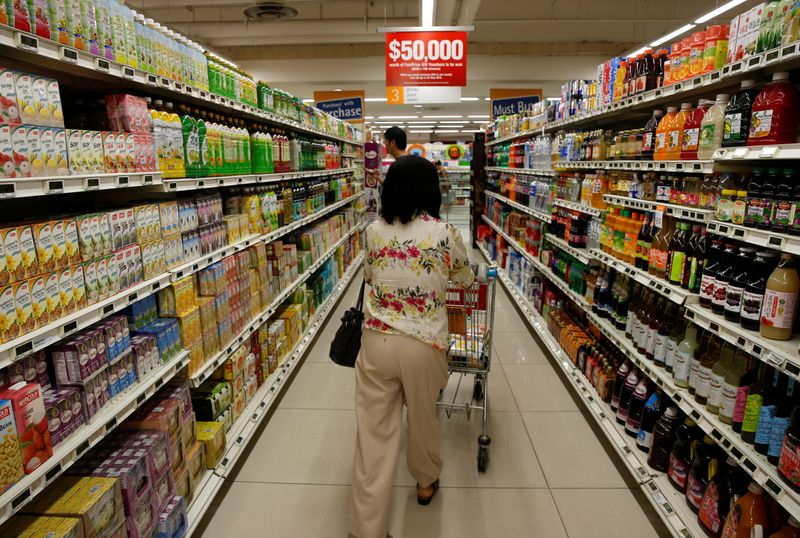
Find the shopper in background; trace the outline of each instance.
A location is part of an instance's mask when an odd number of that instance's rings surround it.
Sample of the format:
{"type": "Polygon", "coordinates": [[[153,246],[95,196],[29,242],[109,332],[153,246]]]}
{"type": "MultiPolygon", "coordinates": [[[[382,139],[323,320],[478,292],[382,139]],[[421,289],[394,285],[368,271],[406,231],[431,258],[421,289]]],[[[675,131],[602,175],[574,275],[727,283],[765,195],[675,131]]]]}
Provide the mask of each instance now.
{"type": "Polygon", "coordinates": [[[383,143],[387,153],[397,160],[402,157],[407,155],[407,136],[404,130],[397,126],[393,126],[385,131],[383,138],[383,143]]]}
{"type": "Polygon", "coordinates": [[[418,503],[428,505],[437,491],[442,464],[436,402],[449,377],[445,351],[448,341],[448,318],[445,301],[448,280],[466,288],[474,279],[462,239],[456,228],[438,219],[441,200],[436,167],[424,158],[410,155],[398,160],[389,168],[381,197],[381,218],[367,227],[365,277],[371,288],[365,303],[365,323],[361,352],[356,364],[356,414],[358,426],[349,522],[349,533],[359,538],[383,538],[387,533],[393,479],[400,442],[404,398],[408,409],[408,469],[417,482],[418,503]]]}
{"type": "Polygon", "coordinates": [[[448,173],[443,165],[441,160],[437,160],[435,163],[436,169],[438,174],[440,191],[442,196],[442,208],[441,212],[447,212],[451,201],[449,199],[451,187],[448,177],[448,173]]]}

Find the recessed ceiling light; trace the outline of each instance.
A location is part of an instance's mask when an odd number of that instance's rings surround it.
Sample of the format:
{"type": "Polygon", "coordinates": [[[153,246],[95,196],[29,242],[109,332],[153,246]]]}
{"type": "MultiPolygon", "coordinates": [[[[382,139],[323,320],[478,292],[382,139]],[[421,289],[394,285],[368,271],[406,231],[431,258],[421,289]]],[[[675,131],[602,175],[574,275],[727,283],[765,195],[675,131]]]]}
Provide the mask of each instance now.
{"type": "Polygon", "coordinates": [[[422,118],[425,119],[452,119],[463,118],[463,116],[459,115],[423,115],[422,118]]]}
{"type": "Polygon", "coordinates": [[[388,120],[407,119],[418,119],[418,117],[416,116],[379,116],[378,119],[383,120],[388,120]]]}
{"type": "Polygon", "coordinates": [[[408,132],[413,133],[431,133],[434,131],[430,130],[411,130],[408,132]]]}
{"type": "Polygon", "coordinates": [[[441,121],[438,121],[439,124],[460,124],[465,123],[465,120],[445,120],[441,121]]]}
{"type": "Polygon", "coordinates": [[[483,119],[489,119],[490,116],[488,115],[469,115],[468,118],[483,119]]]}
{"type": "Polygon", "coordinates": [[[701,24],[711,19],[716,17],[729,10],[745,2],[747,0],[732,0],[722,5],[700,17],[694,21],[697,24],[701,24]]]}
{"type": "Polygon", "coordinates": [[[458,130],[436,130],[435,132],[436,134],[445,133],[456,133],[461,132],[458,130]]]}
{"type": "Polygon", "coordinates": [[[315,100],[311,98],[307,98],[302,100],[303,103],[313,103],[314,101],[315,100]]]}
{"type": "Polygon", "coordinates": [[[479,101],[480,98],[478,97],[461,97],[461,101],[479,101]]]}
{"type": "Polygon", "coordinates": [[[386,102],[388,98],[382,97],[366,97],[365,100],[367,102],[386,102]]]}
{"type": "Polygon", "coordinates": [[[489,97],[484,97],[485,102],[486,101],[490,101],[492,99],[489,97]]]}
{"type": "Polygon", "coordinates": [[[423,105],[414,105],[415,108],[423,108],[423,105]]]}

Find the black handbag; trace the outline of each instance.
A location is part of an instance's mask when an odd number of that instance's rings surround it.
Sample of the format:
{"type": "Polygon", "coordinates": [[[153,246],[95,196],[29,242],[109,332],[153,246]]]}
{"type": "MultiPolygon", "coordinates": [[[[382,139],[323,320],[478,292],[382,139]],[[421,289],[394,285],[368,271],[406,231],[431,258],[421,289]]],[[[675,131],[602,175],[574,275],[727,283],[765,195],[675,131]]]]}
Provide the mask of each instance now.
{"type": "Polygon", "coordinates": [[[361,287],[356,306],[347,310],[341,320],[341,324],[334,337],[331,343],[329,356],[333,362],[339,365],[349,367],[354,367],[361,346],[362,328],[363,322],[365,318],[363,311],[363,303],[365,287],[365,281],[362,281],[361,287]]]}

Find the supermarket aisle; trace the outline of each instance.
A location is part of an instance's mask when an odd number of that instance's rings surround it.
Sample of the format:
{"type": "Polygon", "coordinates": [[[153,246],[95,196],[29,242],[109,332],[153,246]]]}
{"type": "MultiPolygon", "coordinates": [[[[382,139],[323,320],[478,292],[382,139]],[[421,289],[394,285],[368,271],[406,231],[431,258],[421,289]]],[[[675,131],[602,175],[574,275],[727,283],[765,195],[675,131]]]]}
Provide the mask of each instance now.
{"type": "MultiPolygon", "coordinates": [[[[548,537],[669,536],[655,513],[631,481],[628,472],[615,464],[584,415],[531,335],[502,286],[498,285],[494,362],[489,381],[491,401],[490,432],[493,440],[487,474],[476,472],[476,440],[480,430],[480,419],[467,420],[463,415],[441,416],[445,467],[441,478],[442,490],[429,507],[416,504],[415,482],[405,467],[405,455],[402,449],[395,478],[391,534],[396,538],[544,536],[548,537]]],[[[355,302],[359,286],[351,286],[308,356],[238,473],[216,499],[217,506],[202,536],[209,538],[224,536],[345,537],[355,436],[353,404],[354,380],[352,371],[332,364],[327,356],[329,342],[337,327],[340,314],[355,302]]],[[[451,396],[458,379],[453,377],[444,397],[451,396]]],[[[468,399],[472,383],[464,380],[464,400],[468,399]]]]}

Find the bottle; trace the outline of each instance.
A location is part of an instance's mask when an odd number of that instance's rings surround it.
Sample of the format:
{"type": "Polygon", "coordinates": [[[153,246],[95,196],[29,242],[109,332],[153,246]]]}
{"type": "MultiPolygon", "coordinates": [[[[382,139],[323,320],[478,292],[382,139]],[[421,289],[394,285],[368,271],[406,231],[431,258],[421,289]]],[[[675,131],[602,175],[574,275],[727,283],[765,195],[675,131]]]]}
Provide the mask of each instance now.
{"type": "Polygon", "coordinates": [[[667,309],[664,305],[665,299],[659,297],[654,304],[650,313],[648,327],[646,328],[647,334],[647,338],[645,348],[645,355],[648,360],[654,360],[655,347],[658,331],[660,313],[665,311],[667,309]]]}
{"type": "Polygon", "coordinates": [[[694,456],[694,451],[699,442],[699,435],[700,430],[692,419],[687,417],[683,423],[675,429],[675,437],[669,459],[669,466],[667,472],[670,481],[675,488],[679,491],[685,493],[688,473],[694,456]]]}
{"type": "Polygon", "coordinates": [[[679,160],[681,157],[681,151],[685,126],[686,122],[692,111],[692,103],[682,103],[679,111],[675,116],[668,134],[666,155],[665,160],[679,160]]]}
{"type": "Polygon", "coordinates": [[[781,253],[780,261],[768,279],[761,312],[760,335],[766,338],[778,340],[787,340],[791,338],[796,314],[798,293],[800,293],[800,279],[796,270],[794,257],[787,253],[781,253]]]}
{"type": "Polygon", "coordinates": [[[737,181],[737,175],[734,173],[724,173],[719,176],[718,188],[720,193],[717,200],[716,213],[716,219],[725,222],[731,222],[734,210],[734,206],[738,193],[739,188],[737,181]]]}
{"type": "Polygon", "coordinates": [[[794,203],[795,199],[794,188],[798,181],[797,175],[795,170],[791,168],[785,168],[776,187],[775,201],[771,221],[771,231],[779,233],[788,233],[794,219],[794,203]]]}
{"type": "Polygon", "coordinates": [[[712,438],[706,435],[701,442],[696,447],[693,460],[687,476],[686,495],[686,501],[689,507],[695,512],[699,512],[704,495],[710,482],[717,472],[718,465],[719,451],[712,438]]]}
{"type": "Polygon", "coordinates": [[[648,455],[647,463],[652,468],[665,473],[669,467],[669,462],[675,436],[675,432],[678,425],[678,410],[674,407],[668,407],[664,414],[658,419],[653,430],[652,443],[648,455]]]}
{"type": "Polygon", "coordinates": [[[746,211],[748,193],[744,184],[740,184],[733,203],[733,209],[731,213],[731,223],[733,224],[740,225],[744,223],[746,211]]]}
{"type": "Polygon", "coordinates": [[[625,424],[625,430],[626,434],[632,437],[638,437],[639,431],[641,427],[645,406],[650,396],[652,390],[648,379],[643,375],[636,386],[630,400],[627,418],[625,424]]]}
{"type": "Polygon", "coordinates": [[[642,451],[648,453],[651,447],[653,440],[653,433],[657,422],[660,418],[663,411],[665,396],[661,390],[657,388],[650,396],[645,404],[640,426],[636,442],[638,448],[642,451]]]}
{"type": "Polygon", "coordinates": [[[691,234],[688,241],[687,253],[681,278],[680,283],[681,288],[689,290],[693,287],[698,291],[701,276],[698,273],[705,255],[705,236],[701,233],[702,225],[698,224],[694,224],[691,228],[691,234]]]}
{"type": "Polygon", "coordinates": [[[724,315],[725,303],[727,295],[727,289],[729,282],[734,270],[734,266],[737,256],[736,244],[731,243],[727,243],[723,252],[722,259],[715,279],[714,288],[714,294],[712,300],[712,311],[719,315],[724,315]]]}
{"type": "Polygon", "coordinates": [[[774,251],[764,250],[756,253],[748,280],[742,296],[739,324],[746,329],[754,331],[760,328],[760,319],[767,282],[769,277],[777,264],[777,255],[774,251]]]}
{"type": "MultiPolygon", "coordinates": [[[[698,519],[700,524],[709,536],[719,536],[723,525],[734,503],[735,498],[742,493],[741,488],[743,478],[749,480],[747,476],[739,467],[737,463],[732,457],[728,457],[724,464],[720,466],[718,471],[713,477],[707,487],[701,503],[698,519]]],[[[746,481],[743,488],[746,492],[746,481]]]]}
{"type": "Polygon", "coordinates": [[[642,135],[641,159],[646,160],[652,160],[653,158],[656,142],[656,132],[659,123],[663,116],[663,110],[657,109],[653,111],[653,116],[649,118],[644,127],[644,131],[642,135]]]}
{"type": "Polygon", "coordinates": [[[665,216],[662,221],[662,226],[657,233],[653,241],[649,257],[649,265],[648,272],[653,275],[658,277],[665,278],[669,254],[669,247],[675,228],[675,220],[665,216]]]}
{"type": "Polygon", "coordinates": [[[721,347],[719,353],[719,359],[713,366],[711,370],[710,387],[709,395],[706,404],[707,410],[713,414],[718,414],[720,409],[722,396],[722,391],[727,372],[733,367],[734,361],[735,350],[732,344],[724,342],[721,347]]]}
{"type": "Polygon", "coordinates": [[[701,124],[706,113],[713,103],[711,100],[701,99],[698,104],[697,108],[693,109],[687,118],[684,128],[681,144],[680,160],[694,160],[698,159],[699,140],[701,124]]]}
{"type": "Polygon", "coordinates": [[[719,270],[721,264],[723,248],[722,240],[712,239],[711,245],[709,249],[701,279],[700,289],[699,304],[706,308],[711,308],[715,289],[716,276],[719,270]]]}
{"type": "Polygon", "coordinates": [[[657,54],[655,70],[655,88],[659,88],[663,86],[665,81],[666,65],[669,59],[669,55],[667,49],[659,49],[657,54]]]}
{"type": "Polygon", "coordinates": [[[740,90],[732,97],[726,108],[725,115],[725,126],[722,145],[724,147],[746,146],[750,127],[750,121],[752,105],[758,93],[753,80],[743,80],[741,84],[740,90]]]}
{"type": "Polygon", "coordinates": [[[772,217],[776,194],[776,187],[780,179],[780,174],[781,170],[777,168],[768,168],[761,190],[761,194],[760,198],[761,202],[762,216],[756,224],[757,229],[770,230],[772,223],[772,217]]]}
{"type": "Polygon", "coordinates": [[[669,246],[668,269],[668,281],[672,284],[680,285],[685,269],[685,265],[688,249],[688,243],[690,230],[690,226],[688,222],[682,222],[678,221],[677,230],[673,235],[669,246]]]}
{"type": "Polygon", "coordinates": [[[639,231],[637,241],[636,256],[634,262],[635,267],[647,271],[649,267],[649,252],[652,246],[651,232],[652,228],[652,222],[650,217],[650,213],[646,213],[644,222],[639,231]]]}
{"type": "Polygon", "coordinates": [[[767,455],[769,461],[774,465],[778,465],[785,435],[789,426],[789,422],[792,410],[797,405],[796,384],[795,378],[787,378],[787,388],[785,392],[778,403],[773,421],[767,455]]]}
{"type": "Polygon", "coordinates": [[[764,394],[757,422],[757,427],[753,444],[757,452],[766,455],[768,451],[772,432],[773,425],[779,401],[786,392],[786,381],[785,376],[778,370],[776,369],[771,372],[770,379],[770,383],[764,394]]]}
{"type": "Polygon", "coordinates": [[[720,341],[716,338],[712,338],[706,352],[700,359],[698,369],[695,393],[694,396],[696,401],[702,405],[707,405],[711,391],[712,370],[714,366],[720,359],[720,341]]]}
{"type": "Polygon", "coordinates": [[[639,93],[651,90],[656,88],[656,79],[657,75],[656,66],[656,61],[653,55],[653,50],[648,48],[644,52],[641,58],[641,68],[638,70],[636,82],[636,92],[639,93]]]}
{"type": "Polygon", "coordinates": [[[788,521],[785,526],[776,532],[770,535],[769,538],[800,538],[800,522],[792,516],[790,516],[788,521]]]}
{"type": "Polygon", "coordinates": [[[777,469],[782,479],[795,491],[800,491],[800,406],[795,406],[791,413],[790,422],[785,434],[783,441],[777,469]]]}
{"type": "Polygon", "coordinates": [[[743,245],[740,249],[735,261],[733,270],[727,288],[724,309],[724,315],[727,320],[734,322],[739,322],[743,295],[749,277],[752,272],[752,268],[755,252],[755,248],[743,245]]]}
{"type": "Polygon", "coordinates": [[[617,410],[619,405],[622,389],[631,370],[632,366],[630,361],[626,360],[625,359],[619,367],[616,373],[614,388],[610,405],[612,409],[617,410]]]}
{"type": "Polygon", "coordinates": [[[709,160],[713,158],[714,151],[722,146],[725,118],[725,111],[727,107],[729,96],[726,94],[718,94],[714,103],[705,113],[701,122],[700,129],[698,146],[697,159],[704,160],[709,160]]]}
{"type": "Polygon", "coordinates": [[[709,349],[712,339],[713,339],[711,334],[705,331],[704,330],[701,334],[698,346],[693,355],[690,359],[688,389],[690,394],[695,395],[697,390],[699,373],[701,358],[705,356],[709,349]]]}
{"type": "MultiPolygon", "coordinates": [[[[758,371],[757,369],[748,365],[748,369],[740,377],[736,385],[736,397],[732,421],[732,428],[734,432],[741,433],[749,394],[754,387],[758,371]]],[[[739,354],[737,351],[737,358],[739,354]]]]}
{"type": "Polygon", "coordinates": [[[766,169],[761,167],[757,167],[752,170],[750,178],[748,182],[748,193],[747,204],[744,223],[745,226],[755,228],[762,220],[764,211],[762,206],[761,195],[762,188],[766,174],[766,169]]]}
{"type": "Polygon", "coordinates": [[[677,322],[671,332],[667,344],[667,348],[665,356],[664,366],[667,371],[671,373],[674,371],[675,358],[677,353],[678,346],[683,340],[685,336],[687,326],[689,322],[681,316],[681,320],[677,322]]]}
{"type": "Polygon", "coordinates": [[[766,510],[763,498],[764,489],[755,482],[751,482],[748,488],[748,493],[737,500],[727,517],[722,532],[722,536],[740,537],[744,538],[754,536],[753,531],[756,536],[762,536],[766,530],[767,522],[766,510]]]}
{"type": "Polygon", "coordinates": [[[798,117],[800,113],[800,96],[794,86],[789,81],[789,72],[775,72],[772,77],[772,81],[764,86],[758,94],[752,105],[752,114],[747,142],[748,146],[758,146],[770,144],[788,144],[797,142],[798,117]]]}
{"type": "Polygon", "coordinates": [[[658,325],[655,338],[655,343],[654,347],[653,360],[657,366],[665,366],[670,333],[675,323],[675,318],[678,313],[679,306],[669,301],[663,316],[660,316],[656,321],[658,325]]]}
{"type": "Polygon", "coordinates": [[[697,327],[691,323],[687,325],[684,340],[677,346],[673,368],[673,376],[676,386],[685,388],[689,388],[689,378],[691,361],[697,348],[697,327]]]}
{"type": "MultiPolygon", "coordinates": [[[[728,424],[733,424],[734,415],[736,415],[736,406],[739,395],[740,382],[747,373],[748,356],[743,350],[735,350],[732,365],[726,370],[720,394],[719,415],[721,422],[728,424]]],[[[742,415],[744,410],[744,401],[745,403],[748,388],[745,388],[742,403],[742,415]]]]}
{"type": "Polygon", "coordinates": [[[633,394],[640,380],[640,374],[638,368],[632,368],[621,390],[620,395],[619,403],[616,414],[616,418],[617,422],[623,425],[626,423],[628,416],[629,408],[633,394]]]}
{"type": "Polygon", "coordinates": [[[678,112],[678,107],[668,107],[666,115],[660,120],[656,130],[656,141],[653,159],[656,160],[668,160],[668,143],[670,134],[674,127],[674,123],[678,112]]]}

